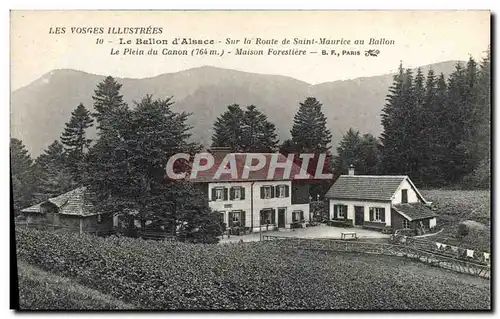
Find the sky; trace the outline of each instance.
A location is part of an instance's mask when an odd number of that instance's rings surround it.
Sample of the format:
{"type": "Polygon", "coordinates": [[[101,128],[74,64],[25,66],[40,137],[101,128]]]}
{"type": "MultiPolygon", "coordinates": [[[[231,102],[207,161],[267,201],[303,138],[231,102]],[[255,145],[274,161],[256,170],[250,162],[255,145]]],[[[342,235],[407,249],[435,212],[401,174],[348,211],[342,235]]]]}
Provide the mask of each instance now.
{"type": "MultiPolygon", "coordinates": [[[[55,69],[75,69],[95,74],[134,78],[144,78],[206,65],[257,73],[285,75],[313,84],[331,81],[384,74],[394,72],[402,60],[404,67],[413,67],[451,60],[466,60],[471,56],[479,60],[490,43],[490,12],[484,11],[240,11],[11,11],[11,91],[28,84],[55,69]],[[110,51],[138,47],[118,44],[120,38],[134,41],[138,38],[152,38],[171,41],[175,37],[190,37],[198,39],[215,39],[215,45],[202,47],[225,51],[225,56],[111,55],[110,51]],[[224,45],[227,38],[242,40],[248,38],[277,39],[280,43],[284,38],[315,39],[323,38],[351,40],[350,44],[342,46],[302,45],[264,45],[260,47],[266,52],[270,48],[278,50],[293,48],[319,52],[323,49],[342,51],[360,51],[360,55],[324,56],[317,54],[302,56],[239,56],[234,54],[236,48],[260,49],[255,45],[224,45]],[[162,28],[162,33],[153,35],[122,35],[108,34],[108,28],[145,27],[162,28]],[[96,28],[104,28],[105,34],[76,34],[71,32],[71,28],[96,28]],[[394,45],[367,45],[370,38],[394,40],[394,45]],[[378,57],[365,57],[364,52],[368,49],[379,49],[378,57]],[[366,45],[354,45],[354,39],[363,39],[366,45]],[[64,34],[54,34],[57,27],[66,29],[64,34]],[[97,44],[98,39],[103,39],[103,44],[97,44]]],[[[162,47],[172,49],[179,48],[170,44],[162,47]]]]}

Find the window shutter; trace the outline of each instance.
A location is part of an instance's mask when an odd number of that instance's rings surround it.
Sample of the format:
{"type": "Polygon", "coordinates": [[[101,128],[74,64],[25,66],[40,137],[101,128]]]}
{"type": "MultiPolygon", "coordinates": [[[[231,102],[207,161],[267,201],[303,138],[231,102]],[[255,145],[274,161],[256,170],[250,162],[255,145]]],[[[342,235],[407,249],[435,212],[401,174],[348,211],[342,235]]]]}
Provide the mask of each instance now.
{"type": "Polygon", "coordinates": [[[234,187],[231,187],[229,191],[230,199],[230,200],[234,200],[235,196],[234,197],[235,193],[234,187]]]}
{"type": "Polygon", "coordinates": [[[245,198],[245,189],[246,188],[242,187],[240,189],[240,194],[241,200],[244,200],[245,198]]]}
{"type": "Polygon", "coordinates": [[[211,191],[212,195],[211,197],[212,201],[214,201],[216,200],[216,189],[214,188],[213,187],[211,191]]]}
{"type": "Polygon", "coordinates": [[[333,218],[336,219],[337,219],[338,213],[337,214],[338,205],[334,205],[334,209],[332,210],[334,210],[334,214],[333,218]]]}
{"type": "Polygon", "coordinates": [[[289,186],[287,185],[285,185],[285,197],[289,197],[289,186]]]}
{"type": "Polygon", "coordinates": [[[275,187],[271,187],[271,196],[269,197],[274,198],[275,196],[275,187]]]}
{"type": "Polygon", "coordinates": [[[382,208],[381,211],[381,221],[384,222],[385,222],[385,208],[382,208]]]}
{"type": "Polygon", "coordinates": [[[372,207],[371,209],[370,207],[369,212],[370,221],[373,221],[374,219],[374,212],[372,207]]]}
{"type": "Polygon", "coordinates": [[[228,200],[228,190],[229,189],[225,188],[223,190],[223,198],[224,200],[228,200]]]}
{"type": "Polygon", "coordinates": [[[260,188],[260,198],[263,199],[264,197],[264,188],[262,185],[260,188]]]}
{"type": "Polygon", "coordinates": [[[304,221],[304,212],[302,211],[300,211],[300,220],[303,221],[304,221]]]}
{"type": "Polygon", "coordinates": [[[232,227],[233,225],[233,213],[231,212],[229,212],[228,217],[228,227],[232,227]]]}
{"type": "Polygon", "coordinates": [[[271,187],[275,189],[273,190],[276,195],[276,197],[279,197],[279,187],[280,187],[278,184],[277,186],[273,186],[271,187]]]}
{"type": "Polygon", "coordinates": [[[246,223],[245,216],[245,211],[241,211],[240,214],[240,219],[241,221],[240,226],[245,227],[246,223]]]}

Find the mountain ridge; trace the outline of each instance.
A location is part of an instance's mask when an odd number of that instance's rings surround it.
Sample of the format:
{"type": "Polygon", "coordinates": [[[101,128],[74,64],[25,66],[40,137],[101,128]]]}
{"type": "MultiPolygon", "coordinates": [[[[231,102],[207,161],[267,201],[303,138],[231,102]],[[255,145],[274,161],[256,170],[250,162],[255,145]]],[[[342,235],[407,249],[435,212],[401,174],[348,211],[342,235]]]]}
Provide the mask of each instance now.
{"type": "MultiPolygon", "coordinates": [[[[293,117],[300,103],[308,96],[315,96],[323,105],[323,110],[328,120],[329,128],[332,132],[332,145],[334,150],[343,133],[350,127],[378,136],[381,130],[380,123],[380,112],[385,102],[385,98],[394,73],[312,84],[288,76],[254,73],[208,66],[202,66],[181,71],[144,78],[116,78],[118,82],[123,84],[121,92],[125,101],[133,107],[135,102],[147,94],[152,94],[154,98],[164,98],[172,96],[175,103],[172,107],[174,111],[185,111],[193,114],[188,123],[193,126],[193,139],[207,146],[211,140],[213,121],[231,104],[238,104],[244,107],[251,104],[255,105],[268,116],[269,120],[275,124],[281,141],[290,137],[289,132],[293,123],[293,117]]],[[[79,103],[83,103],[88,109],[93,110],[92,95],[97,85],[105,76],[72,69],[58,69],[49,72],[25,86],[13,91],[11,95],[11,136],[21,139],[33,156],[39,155],[53,140],[58,139],[64,128],[64,123],[69,121],[71,113],[79,103]]],[[[452,72],[457,62],[464,63],[463,61],[445,61],[439,63],[421,66],[425,75],[431,66],[436,74],[443,73],[447,76],[452,72]]],[[[90,130],[90,137],[95,137],[95,130],[90,130]]]]}

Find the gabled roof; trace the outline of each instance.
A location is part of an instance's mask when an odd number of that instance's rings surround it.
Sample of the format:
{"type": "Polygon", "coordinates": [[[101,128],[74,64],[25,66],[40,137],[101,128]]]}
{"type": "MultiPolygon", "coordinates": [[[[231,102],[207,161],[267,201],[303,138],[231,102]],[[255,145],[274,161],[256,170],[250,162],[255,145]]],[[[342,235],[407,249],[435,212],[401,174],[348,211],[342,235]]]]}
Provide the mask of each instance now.
{"type": "Polygon", "coordinates": [[[88,199],[89,193],[86,187],[81,187],[55,197],[51,198],[45,201],[32,206],[21,210],[21,212],[27,212],[40,213],[40,206],[44,204],[50,203],[54,205],[59,208],[59,214],[69,215],[86,216],[94,215],[98,214],[91,210],[92,206],[88,199]]]}
{"type": "MultiPolygon", "coordinates": [[[[213,152],[212,155],[214,158],[214,165],[209,169],[205,171],[199,171],[195,178],[190,178],[188,172],[187,179],[192,182],[233,182],[256,181],[264,181],[268,180],[275,181],[293,180],[295,175],[300,174],[300,167],[296,164],[292,162],[290,177],[284,176],[284,168],[276,168],[275,172],[269,180],[267,177],[272,156],[278,155],[278,163],[285,162],[287,161],[287,157],[278,153],[258,153],[266,158],[266,162],[263,168],[256,171],[249,172],[248,178],[242,178],[244,168],[248,153],[213,152]],[[237,172],[237,178],[232,178],[231,173],[224,173],[218,178],[214,178],[215,175],[218,169],[227,155],[234,156],[237,172]]],[[[308,178],[305,179],[312,179],[311,175],[307,174],[308,178]]]]}
{"type": "Polygon", "coordinates": [[[437,216],[429,206],[423,203],[413,203],[409,204],[401,204],[393,205],[393,209],[407,219],[411,221],[435,217],[437,216]]]}
{"type": "Polygon", "coordinates": [[[390,201],[397,190],[403,181],[409,177],[405,176],[373,175],[341,175],[324,196],[328,198],[340,199],[390,201]]]}

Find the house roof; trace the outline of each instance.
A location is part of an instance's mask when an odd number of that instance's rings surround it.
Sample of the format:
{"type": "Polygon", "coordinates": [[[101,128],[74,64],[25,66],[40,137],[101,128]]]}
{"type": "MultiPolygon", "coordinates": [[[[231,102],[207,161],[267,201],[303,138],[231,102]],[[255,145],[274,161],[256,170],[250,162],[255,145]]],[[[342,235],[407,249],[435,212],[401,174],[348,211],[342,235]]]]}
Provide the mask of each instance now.
{"type": "Polygon", "coordinates": [[[327,198],[344,199],[378,200],[379,201],[390,201],[397,190],[403,181],[409,177],[405,176],[372,175],[341,175],[325,195],[327,198]]]}
{"type": "Polygon", "coordinates": [[[393,209],[407,219],[411,221],[418,220],[435,217],[437,216],[429,206],[423,203],[412,203],[410,204],[403,204],[393,205],[393,209]]]}
{"type": "MultiPolygon", "coordinates": [[[[279,163],[287,161],[287,157],[278,153],[258,153],[259,155],[263,155],[266,159],[264,167],[258,170],[249,172],[248,178],[242,178],[244,168],[245,170],[247,157],[250,153],[241,153],[219,152],[221,151],[211,153],[214,158],[214,165],[209,169],[205,171],[199,171],[195,178],[190,178],[190,174],[187,174],[187,179],[192,182],[231,182],[254,181],[259,181],[272,180],[276,181],[289,180],[293,180],[295,175],[300,174],[300,168],[297,164],[293,163],[292,164],[290,176],[284,176],[284,168],[277,167],[274,174],[268,179],[267,177],[272,157],[274,156],[278,156],[277,161],[279,163]],[[223,163],[224,159],[228,155],[234,156],[234,161],[236,165],[237,177],[233,178],[230,173],[222,173],[219,178],[215,178],[216,172],[223,163]]],[[[313,178],[308,174],[305,180],[313,178]]],[[[257,163],[256,159],[252,161],[253,166],[257,163]]],[[[226,167],[230,169],[230,162],[226,167]]]]}
{"type": "Polygon", "coordinates": [[[54,205],[59,208],[59,214],[69,215],[86,216],[95,215],[98,213],[91,211],[92,205],[88,200],[89,193],[86,187],[81,187],[55,197],[51,198],[45,201],[32,206],[21,210],[21,212],[27,212],[40,213],[40,206],[44,204],[50,203],[54,205]]]}

